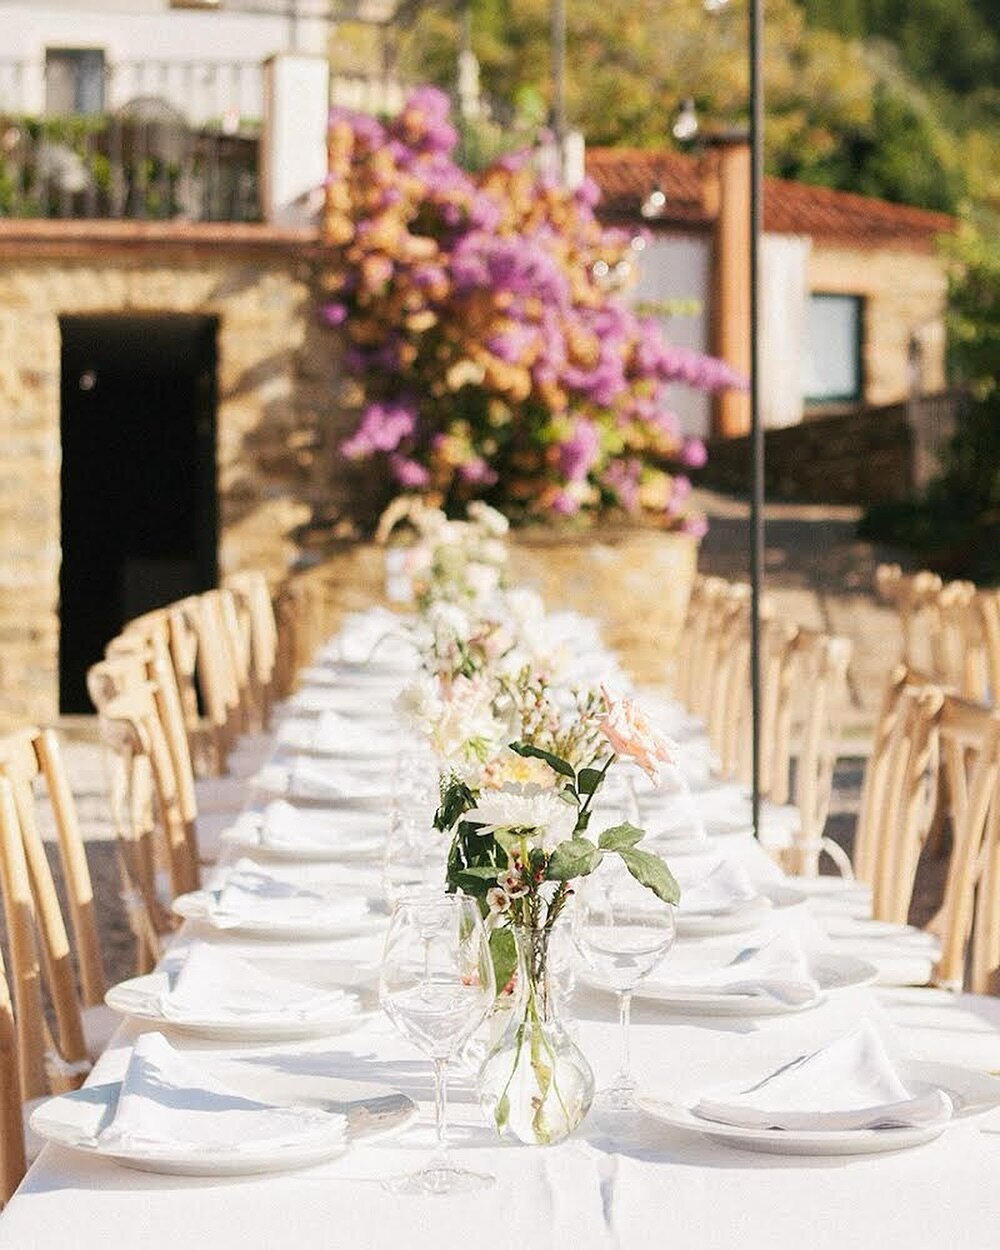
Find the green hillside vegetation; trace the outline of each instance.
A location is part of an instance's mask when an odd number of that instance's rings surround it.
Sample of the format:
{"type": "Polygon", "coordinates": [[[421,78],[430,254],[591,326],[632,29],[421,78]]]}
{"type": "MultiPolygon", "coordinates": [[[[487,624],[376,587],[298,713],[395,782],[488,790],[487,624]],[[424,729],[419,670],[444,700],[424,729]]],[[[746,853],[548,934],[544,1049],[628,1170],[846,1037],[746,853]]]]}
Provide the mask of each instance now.
{"type": "MultiPolygon", "coordinates": [[[[940,210],[957,211],[968,201],[1000,207],[1000,5],[994,0],[769,0],[766,9],[765,79],[767,104],[766,155],[768,169],[778,175],[940,210]]],[[[590,144],[658,146],[671,142],[670,124],[681,99],[693,97],[704,128],[733,126],[747,119],[746,0],[733,0],[718,12],[708,14],[700,0],[566,0],[568,39],[566,98],[570,124],[582,130],[590,144]]],[[[483,91],[504,131],[532,134],[549,110],[549,0],[470,0],[472,45],[480,61],[483,91]]],[[[399,36],[402,65],[409,75],[452,87],[460,26],[456,8],[420,5],[418,20],[399,36]]]]}

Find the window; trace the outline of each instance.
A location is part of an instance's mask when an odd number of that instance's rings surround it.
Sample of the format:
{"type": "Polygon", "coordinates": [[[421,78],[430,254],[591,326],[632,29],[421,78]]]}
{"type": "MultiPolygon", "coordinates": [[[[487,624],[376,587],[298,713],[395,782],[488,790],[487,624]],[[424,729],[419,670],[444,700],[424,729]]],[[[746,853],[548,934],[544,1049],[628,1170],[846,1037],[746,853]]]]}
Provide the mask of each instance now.
{"type": "Polygon", "coordinates": [[[805,404],[812,405],[859,402],[863,394],[861,358],[863,302],[859,296],[827,294],[810,294],[806,304],[803,381],[805,404]]]}
{"type": "Polygon", "coordinates": [[[62,116],[101,113],[104,107],[105,53],[99,49],[69,49],[53,48],[46,50],[46,113],[53,116],[62,116]]]}

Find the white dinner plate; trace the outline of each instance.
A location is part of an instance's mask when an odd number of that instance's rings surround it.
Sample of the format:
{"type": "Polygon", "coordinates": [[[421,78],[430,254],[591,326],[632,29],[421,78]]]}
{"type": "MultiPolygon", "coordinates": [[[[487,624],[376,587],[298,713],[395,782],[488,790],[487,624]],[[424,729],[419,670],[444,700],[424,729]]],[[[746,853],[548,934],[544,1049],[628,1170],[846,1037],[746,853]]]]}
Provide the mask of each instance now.
{"type": "Polygon", "coordinates": [[[156,1152],[122,1151],[102,1148],[95,1138],[114,1117],[120,1090],[120,1082],[89,1086],[52,1098],[36,1109],[31,1117],[30,1128],[42,1139],[137,1170],[183,1176],[235,1176],[287,1171],[319,1164],[345,1153],[353,1141],[367,1136],[401,1130],[415,1117],[417,1108],[409,1097],[396,1090],[344,1081],[335,1083],[342,1088],[314,1104],[347,1117],[346,1138],[340,1120],[332,1121],[330,1138],[272,1147],[217,1149],[165,1156],[156,1152]]]}
{"type": "Polygon", "coordinates": [[[385,837],[351,838],[347,837],[342,841],[331,840],[329,846],[317,843],[301,846],[293,844],[270,843],[262,841],[260,831],[249,824],[238,824],[222,832],[220,841],[236,850],[277,861],[304,863],[339,862],[375,862],[380,860],[384,849],[385,837]]]}
{"type": "Polygon", "coordinates": [[[770,899],[762,894],[717,911],[700,911],[686,914],[683,909],[683,899],[675,914],[676,932],[679,937],[694,937],[720,935],[747,931],[758,926],[771,911],[773,905],[770,899]]]}
{"type": "Polygon", "coordinates": [[[218,932],[238,936],[298,940],[342,938],[377,931],[385,926],[386,916],[375,911],[347,919],[300,919],[279,920],[274,918],[263,920],[247,919],[223,926],[214,923],[211,914],[212,892],[204,889],[178,896],[172,903],[173,910],[183,918],[204,923],[218,932]]]}
{"type": "Polygon", "coordinates": [[[290,765],[273,763],[265,766],[252,779],[252,787],[263,794],[283,798],[293,805],[310,809],[325,808],[332,811],[389,812],[394,796],[393,783],[388,777],[381,782],[384,788],[374,789],[371,778],[356,778],[360,789],[356,792],[350,791],[351,779],[345,779],[342,787],[333,779],[328,789],[319,778],[297,776],[290,765]]]}
{"type": "Polygon", "coordinates": [[[698,1134],[731,1147],[774,1154],[795,1155],[851,1155],[879,1153],[909,1148],[931,1141],[952,1125],[1000,1107],[1000,1080],[985,1074],[953,1065],[904,1060],[897,1065],[898,1074],[914,1096],[940,1088],[951,1098],[954,1109],[952,1120],[919,1127],[851,1130],[815,1130],[757,1129],[713,1123],[694,1115],[690,1105],[676,1103],[656,1093],[640,1093],[636,1100],[643,1111],[673,1128],[698,1134]]]}
{"type": "Polygon", "coordinates": [[[877,969],[865,960],[832,952],[808,952],[809,973],[819,986],[821,996],[807,1003],[784,1003],[768,997],[746,994],[727,993],[710,989],[694,989],[662,983],[658,986],[655,978],[639,984],[634,992],[636,997],[687,1015],[748,1016],[766,1016],[798,1013],[823,1003],[829,994],[851,988],[860,988],[874,983],[878,974],[877,969]]]}
{"type": "Polygon", "coordinates": [[[129,979],[109,989],[105,996],[105,1003],[113,1010],[123,1015],[154,1023],[158,1026],[193,1036],[224,1041],[267,1042],[333,1036],[353,1031],[370,1019],[372,1012],[361,1012],[356,996],[351,994],[354,1010],[327,1017],[317,1014],[303,1018],[294,1012],[261,1013],[241,1018],[215,1016],[180,1019],[164,1014],[160,1004],[162,996],[169,992],[170,980],[166,972],[155,971],[150,974],[129,979]]]}

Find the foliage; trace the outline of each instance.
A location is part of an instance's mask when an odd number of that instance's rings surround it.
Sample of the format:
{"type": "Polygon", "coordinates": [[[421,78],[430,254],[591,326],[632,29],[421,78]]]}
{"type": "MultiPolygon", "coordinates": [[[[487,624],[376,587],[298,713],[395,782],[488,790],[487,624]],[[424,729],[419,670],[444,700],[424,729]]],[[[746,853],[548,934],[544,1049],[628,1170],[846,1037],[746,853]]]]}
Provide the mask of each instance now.
{"type": "Polygon", "coordinates": [[[952,264],[949,280],[949,296],[947,321],[950,369],[954,377],[972,390],[975,395],[983,398],[996,390],[1000,376],[1000,248],[996,243],[1000,236],[1000,218],[983,212],[980,225],[971,220],[964,221],[957,234],[945,244],[952,264]]]}
{"type": "MultiPolygon", "coordinates": [[[[784,176],[952,211],[966,193],[966,172],[974,192],[980,164],[967,161],[966,143],[995,163],[1000,72],[996,31],[987,0],[850,0],[768,0],[765,17],[766,158],[768,170],[784,176]]],[[[704,126],[726,127],[747,119],[746,0],[733,0],[712,16],[691,0],[577,0],[567,8],[568,50],[566,98],[569,120],[593,144],[664,145],[680,100],[693,98],[704,126]]],[[[484,90],[497,117],[506,123],[537,124],[537,102],[550,99],[548,0],[471,0],[473,46],[481,64],[484,90]]],[[[415,76],[449,86],[453,83],[457,29],[454,17],[435,8],[403,40],[404,66],[415,76]]]]}
{"type": "Polygon", "coordinates": [[[612,508],[654,514],[666,525],[684,527],[688,479],[667,469],[703,462],[703,446],[680,436],[676,417],[665,407],[665,386],[675,381],[706,390],[744,384],[724,363],[665,343],[655,320],[637,317],[602,287],[599,275],[614,267],[630,246],[627,235],[602,229],[593,213],[595,190],[590,183],[571,193],[535,174],[526,155],[504,158],[474,179],[452,159],[457,139],[443,94],[428,88],[414,93],[400,115],[384,125],[360,115],[335,110],[330,131],[330,173],[326,214],[328,322],[344,328],[344,368],[359,386],[360,423],[341,449],[350,460],[384,457],[398,486],[434,495],[452,513],[472,498],[484,498],[517,520],[612,508]]]}
{"type": "Polygon", "coordinates": [[[890,542],[916,551],[920,562],[946,576],[968,578],[980,584],[1000,584],[1000,389],[995,389],[987,398],[972,403],[961,418],[941,476],[930,483],[923,495],[914,501],[870,507],[859,528],[862,537],[890,542]]]}

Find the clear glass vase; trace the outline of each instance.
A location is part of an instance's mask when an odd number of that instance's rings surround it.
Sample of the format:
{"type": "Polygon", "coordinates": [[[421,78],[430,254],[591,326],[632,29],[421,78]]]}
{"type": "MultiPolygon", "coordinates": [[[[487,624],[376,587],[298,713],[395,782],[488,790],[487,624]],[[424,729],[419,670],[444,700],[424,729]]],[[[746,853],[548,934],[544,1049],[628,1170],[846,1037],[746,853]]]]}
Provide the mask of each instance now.
{"type": "Polygon", "coordinates": [[[501,1134],[508,1134],[527,1144],[553,1144],[566,1138],[585,1118],[594,1096],[594,1077],[590,1065],[559,1017],[559,998],[550,982],[549,951],[551,932],[514,927],[518,960],[516,1001],[503,1034],[482,1063],[479,1074],[480,1101],[501,1134]]]}

